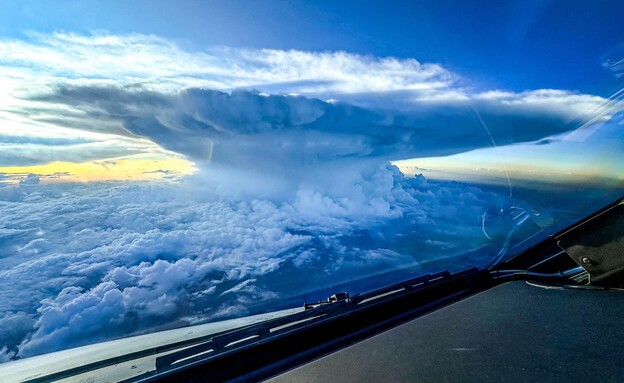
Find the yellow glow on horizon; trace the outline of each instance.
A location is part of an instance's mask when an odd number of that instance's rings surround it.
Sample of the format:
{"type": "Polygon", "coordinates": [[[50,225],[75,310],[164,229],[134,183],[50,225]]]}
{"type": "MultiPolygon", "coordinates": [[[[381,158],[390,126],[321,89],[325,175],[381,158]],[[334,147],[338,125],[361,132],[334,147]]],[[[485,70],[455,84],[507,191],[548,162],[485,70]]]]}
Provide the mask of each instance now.
{"type": "Polygon", "coordinates": [[[158,180],[168,175],[185,175],[194,173],[197,169],[193,163],[181,158],[145,158],[137,156],[117,159],[92,161],[79,163],[63,162],[53,162],[45,164],[28,166],[0,167],[0,172],[9,176],[14,175],[23,175],[31,173],[40,176],[42,182],[46,183],[69,182],[132,181],[158,180]]]}
{"type": "Polygon", "coordinates": [[[573,182],[588,183],[609,180],[622,180],[624,176],[624,171],[620,165],[622,156],[616,150],[605,147],[589,149],[569,144],[564,147],[553,145],[541,145],[522,144],[505,147],[477,149],[472,151],[440,157],[416,158],[391,162],[405,174],[410,175],[422,173],[433,178],[460,180],[464,179],[485,180],[499,179],[504,184],[508,177],[515,179],[556,182],[573,182]]]}

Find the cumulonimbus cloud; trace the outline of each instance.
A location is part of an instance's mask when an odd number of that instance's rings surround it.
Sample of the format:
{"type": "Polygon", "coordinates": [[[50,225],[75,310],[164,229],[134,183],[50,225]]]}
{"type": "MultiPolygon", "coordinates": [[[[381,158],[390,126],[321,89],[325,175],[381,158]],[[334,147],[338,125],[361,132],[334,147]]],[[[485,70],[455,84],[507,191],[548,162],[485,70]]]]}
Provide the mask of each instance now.
{"type": "Polygon", "coordinates": [[[414,59],[380,58],[340,52],[312,52],[218,47],[201,50],[183,49],[172,42],[155,36],[98,34],[84,35],[54,33],[49,35],[31,34],[20,40],[0,40],[0,75],[9,86],[10,99],[0,104],[0,111],[27,117],[35,122],[92,132],[145,137],[163,147],[197,159],[224,159],[223,153],[229,153],[231,162],[239,154],[246,153],[239,162],[270,157],[266,151],[284,158],[307,153],[319,158],[364,157],[387,157],[400,158],[450,154],[486,146],[532,141],[570,130],[589,120],[604,120],[619,106],[600,97],[563,90],[531,90],[519,93],[504,91],[474,91],[467,80],[437,64],[421,63],[414,59]]]}
{"type": "Polygon", "coordinates": [[[384,109],[356,106],[342,102],[329,102],[302,96],[264,94],[256,91],[237,90],[230,92],[192,88],[171,94],[117,86],[81,86],[59,85],[46,94],[40,94],[30,100],[73,108],[83,113],[83,129],[106,130],[97,121],[104,116],[106,121],[114,120],[128,133],[151,140],[166,149],[180,153],[196,161],[210,160],[217,163],[238,165],[251,164],[258,169],[264,164],[273,168],[281,163],[293,168],[314,161],[332,161],[349,158],[371,158],[396,159],[453,154],[495,144],[501,145],[532,141],[571,130],[591,115],[591,111],[583,112],[600,98],[561,91],[537,91],[518,94],[499,92],[481,93],[468,102],[414,102],[409,109],[384,109]]]}

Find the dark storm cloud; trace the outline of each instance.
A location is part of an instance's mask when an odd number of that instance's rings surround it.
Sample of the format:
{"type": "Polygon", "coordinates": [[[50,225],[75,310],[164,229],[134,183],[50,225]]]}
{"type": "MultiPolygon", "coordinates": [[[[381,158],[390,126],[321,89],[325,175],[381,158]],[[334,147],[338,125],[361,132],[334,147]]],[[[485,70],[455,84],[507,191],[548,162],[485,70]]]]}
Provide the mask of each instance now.
{"type": "Polygon", "coordinates": [[[492,145],[492,140],[498,145],[534,141],[576,128],[586,115],[570,113],[575,105],[585,102],[584,96],[561,92],[534,92],[521,97],[514,94],[484,94],[469,101],[452,99],[435,102],[415,102],[397,109],[366,108],[342,102],[329,102],[301,96],[267,95],[258,92],[241,90],[228,93],[214,90],[187,89],[175,94],[167,94],[115,86],[105,87],[63,85],[53,88],[53,92],[36,96],[37,101],[70,106],[85,112],[83,129],[101,131],[96,120],[103,117],[118,120],[129,133],[147,138],[165,148],[185,155],[194,160],[211,160],[217,163],[241,165],[253,161],[254,166],[282,163],[295,166],[309,162],[353,158],[398,159],[452,154],[492,145]]]}

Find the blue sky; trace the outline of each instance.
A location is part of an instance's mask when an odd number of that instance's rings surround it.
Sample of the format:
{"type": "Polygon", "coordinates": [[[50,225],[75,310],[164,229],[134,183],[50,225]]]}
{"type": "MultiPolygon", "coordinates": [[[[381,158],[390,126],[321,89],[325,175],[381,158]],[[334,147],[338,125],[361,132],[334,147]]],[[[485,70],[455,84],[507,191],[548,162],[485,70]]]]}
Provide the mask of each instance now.
{"type": "Polygon", "coordinates": [[[518,91],[539,88],[571,89],[606,96],[617,90],[610,73],[602,67],[602,61],[615,50],[621,48],[624,25],[621,21],[622,6],[620,1],[553,1],[545,0],[468,2],[459,0],[449,1],[396,1],[391,4],[377,1],[205,1],[139,1],[122,1],[4,1],[0,21],[0,35],[17,37],[25,30],[48,32],[62,30],[83,33],[103,29],[115,34],[137,33],[157,35],[199,47],[218,45],[241,47],[310,50],[343,50],[355,53],[418,59],[422,62],[437,62],[477,82],[480,86],[518,91]]]}

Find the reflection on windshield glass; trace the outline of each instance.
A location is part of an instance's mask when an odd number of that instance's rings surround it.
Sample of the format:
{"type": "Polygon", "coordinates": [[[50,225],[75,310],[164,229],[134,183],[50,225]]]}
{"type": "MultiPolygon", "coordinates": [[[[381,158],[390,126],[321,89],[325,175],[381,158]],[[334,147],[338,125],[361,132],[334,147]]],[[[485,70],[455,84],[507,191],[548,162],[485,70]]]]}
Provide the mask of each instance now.
{"type": "MultiPolygon", "coordinates": [[[[34,32],[0,37],[0,362],[136,334],[244,316],[297,306],[340,291],[365,291],[428,272],[490,266],[524,250],[621,196],[624,189],[623,93],[617,86],[622,74],[622,48],[606,37],[583,83],[559,81],[556,73],[527,72],[525,84],[522,76],[497,72],[474,57],[473,67],[458,64],[467,53],[448,51],[448,60],[427,54],[422,62],[416,51],[364,52],[356,46],[318,48],[269,42],[246,45],[199,39],[188,45],[158,29],[151,33],[122,33],[110,24],[111,32],[34,32]]],[[[537,47],[541,41],[530,33],[546,22],[529,12],[535,23],[515,26],[526,29],[518,35],[512,33],[500,49],[517,49],[522,43],[537,47]]],[[[431,24],[441,23],[432,7],[431,24]]]]}

